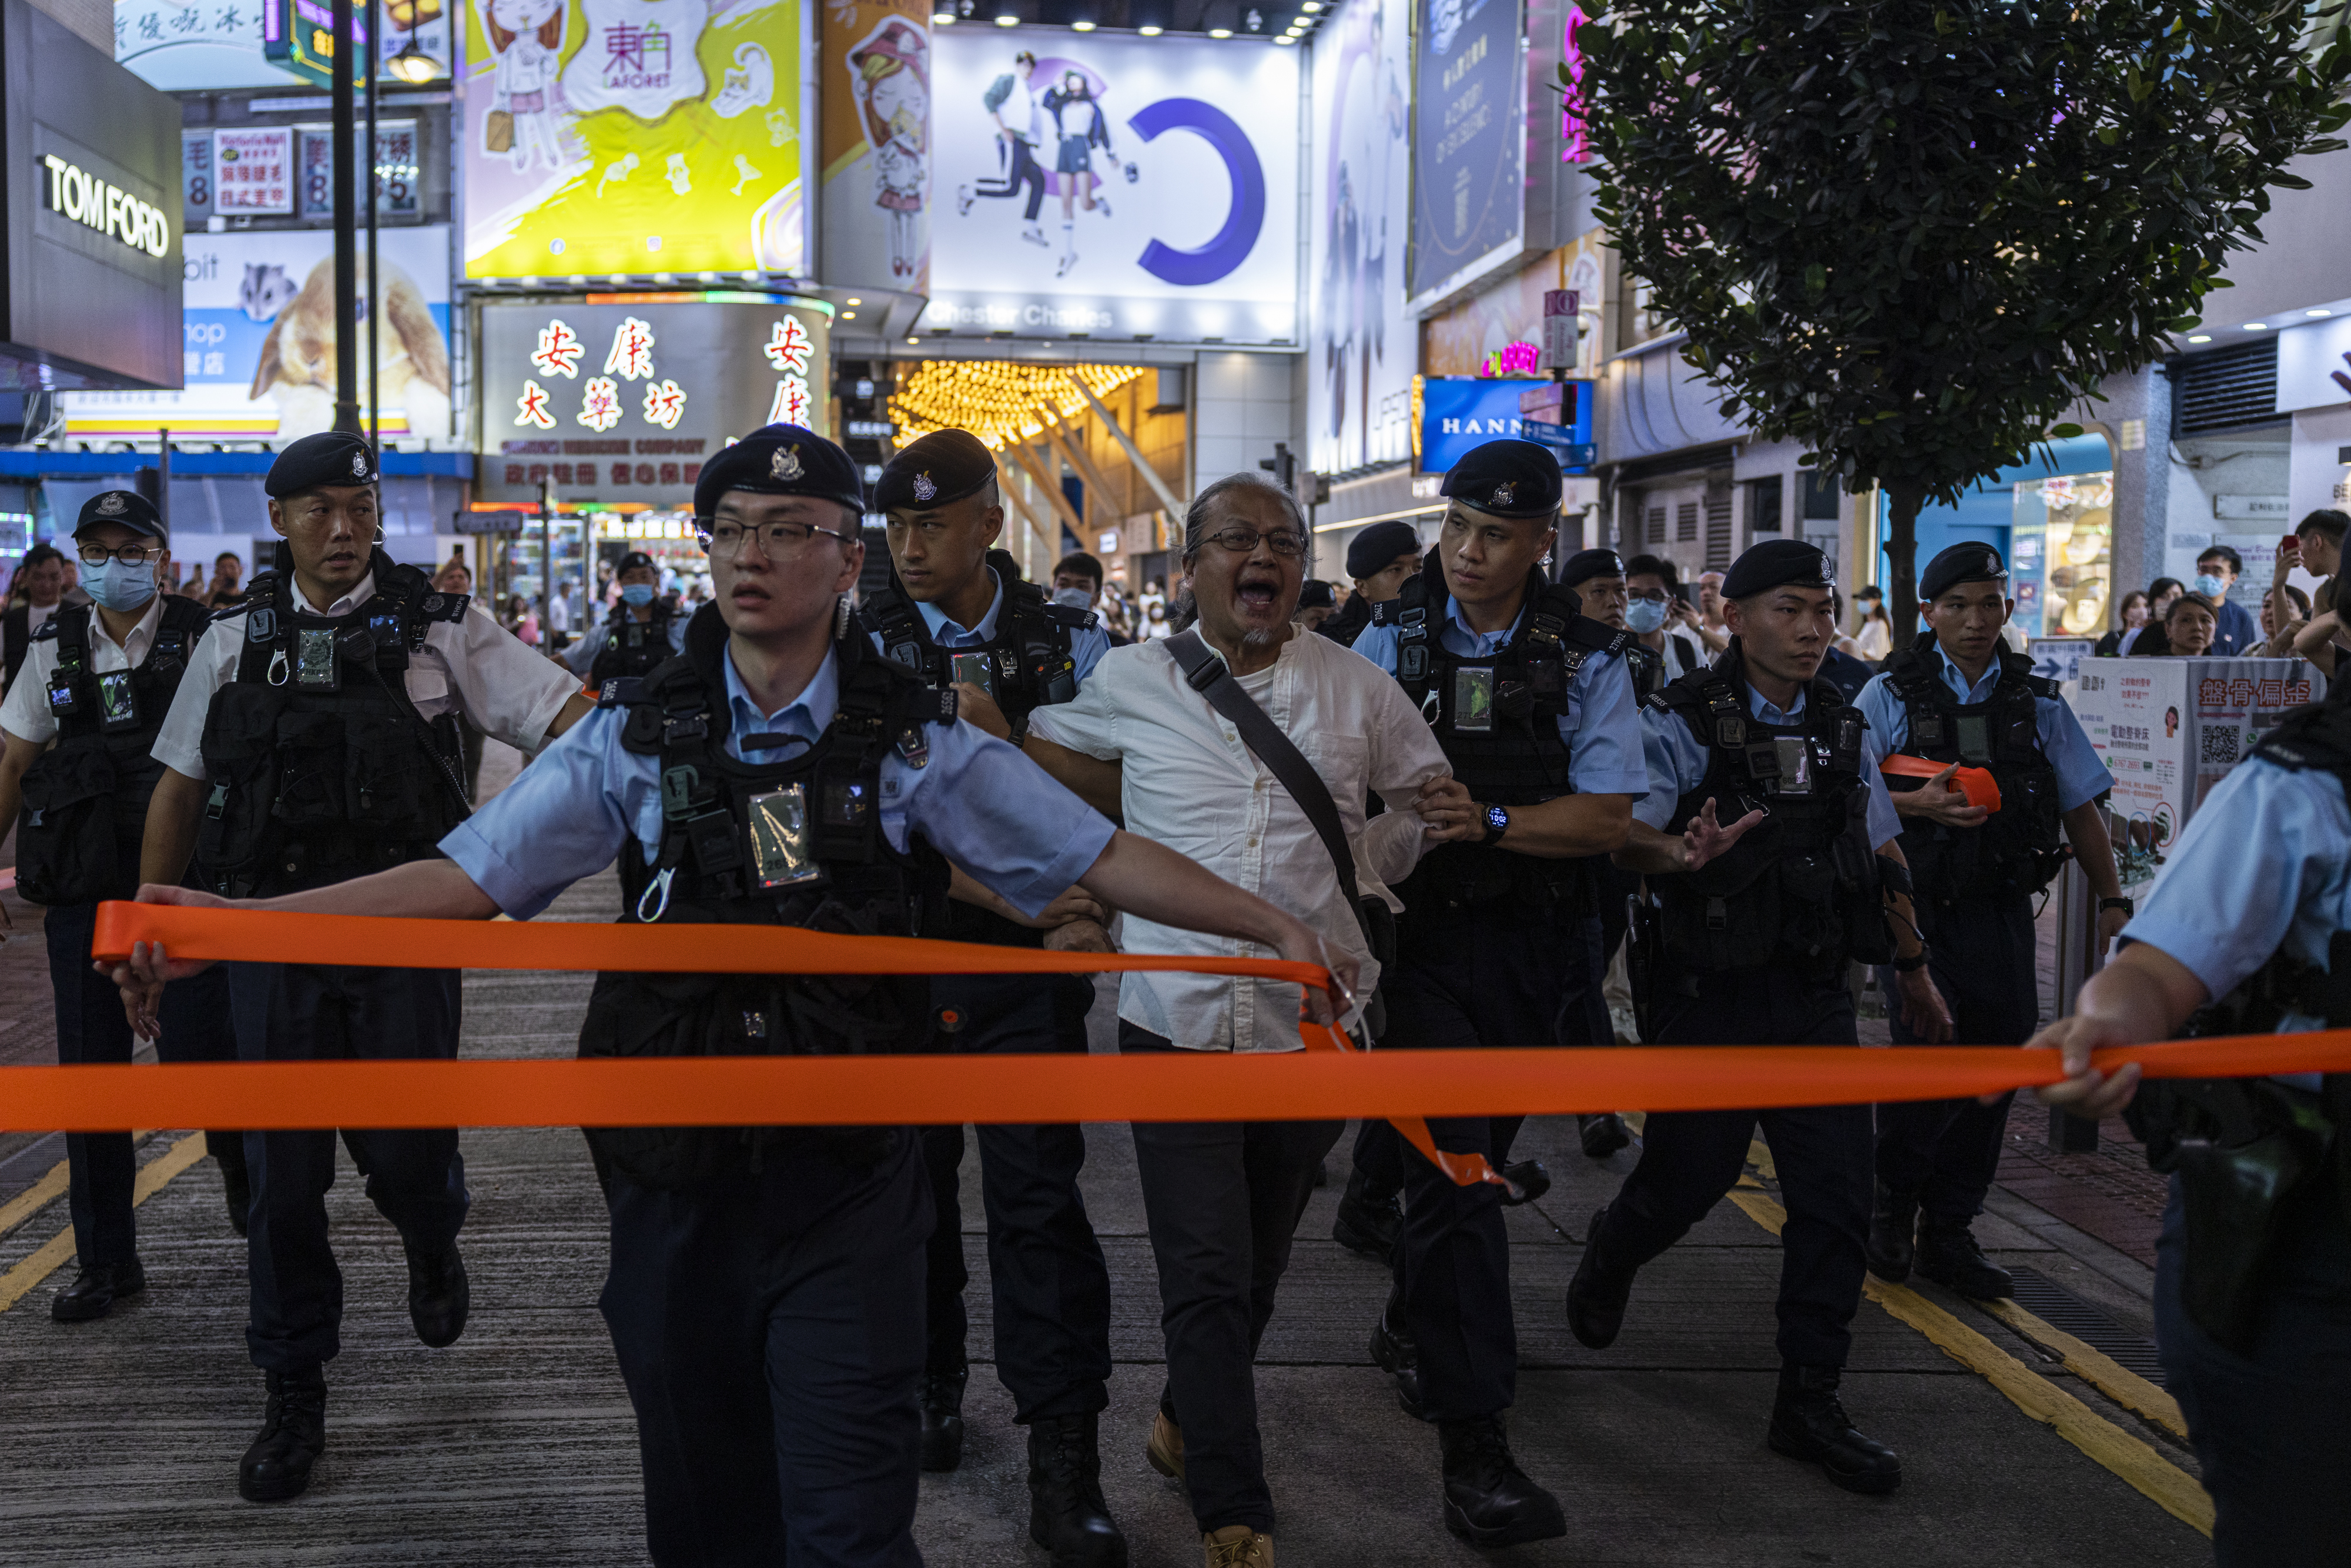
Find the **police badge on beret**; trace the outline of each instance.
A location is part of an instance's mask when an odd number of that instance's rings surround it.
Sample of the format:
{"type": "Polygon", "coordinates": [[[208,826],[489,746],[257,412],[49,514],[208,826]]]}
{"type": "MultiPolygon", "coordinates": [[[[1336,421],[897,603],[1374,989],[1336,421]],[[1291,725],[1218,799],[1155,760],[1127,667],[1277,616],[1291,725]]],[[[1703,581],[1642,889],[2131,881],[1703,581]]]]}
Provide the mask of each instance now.
{"type": "Polygon", "coordinates": [[[795,445],[777,448],[771,455],[770,469],[771,476],[777,480],[789,482],[801,478],[804,469],[795,445]]]}
{"type": "Polygon", "coordinates": [[[925,470],[916,475],[911,482],[910,487],[915,499],[924,502],[928,502],[936,497],[937,486],[925,470]]]}
{"type": "Polygon", "coordinates": [[[1499,507],[1510,507],[1515,504],[1515,483],[1504,483],[1496,486],[1490,498],[1493,506],[1499,507]]]}
{"type": "Polygon", "coordinates": [[[128,508],[124,493],[120,491],[110,491],[99,497],[95,505],[95,509],[99,514],[109,517],[119,517],[128,508]]]}

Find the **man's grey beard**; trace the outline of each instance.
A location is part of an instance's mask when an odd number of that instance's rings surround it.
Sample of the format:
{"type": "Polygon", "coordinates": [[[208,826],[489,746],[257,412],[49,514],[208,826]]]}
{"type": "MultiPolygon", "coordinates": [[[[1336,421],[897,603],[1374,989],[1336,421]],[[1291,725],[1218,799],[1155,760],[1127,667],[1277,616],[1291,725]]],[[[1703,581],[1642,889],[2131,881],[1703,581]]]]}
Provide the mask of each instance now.
{"type": "Polygon", "coordinates": [[[1261,629],[1254,629],[1245,632],[1241,644],[1246,648],[1254,649],[1263,648],[1275,643],[1280,635],[1286,632],[1288,624],[1287,621],[1280,625],[1261,629]]]}

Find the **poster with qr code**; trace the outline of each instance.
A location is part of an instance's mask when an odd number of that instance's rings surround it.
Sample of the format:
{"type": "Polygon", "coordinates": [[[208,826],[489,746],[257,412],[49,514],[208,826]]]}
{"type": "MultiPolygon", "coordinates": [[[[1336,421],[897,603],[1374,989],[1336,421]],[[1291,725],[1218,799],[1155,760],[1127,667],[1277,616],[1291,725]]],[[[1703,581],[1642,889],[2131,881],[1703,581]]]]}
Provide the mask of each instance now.
{"type": "Polygon", "coordinates": [[[2214,786],[2258,745],[2262,735],[2288,712],[2322,695],[2325,681],[2308,663],[2294,659],[2207,659],[2186,660],[2196,780],[2190,810],[2203,802],[2214,786]]]}

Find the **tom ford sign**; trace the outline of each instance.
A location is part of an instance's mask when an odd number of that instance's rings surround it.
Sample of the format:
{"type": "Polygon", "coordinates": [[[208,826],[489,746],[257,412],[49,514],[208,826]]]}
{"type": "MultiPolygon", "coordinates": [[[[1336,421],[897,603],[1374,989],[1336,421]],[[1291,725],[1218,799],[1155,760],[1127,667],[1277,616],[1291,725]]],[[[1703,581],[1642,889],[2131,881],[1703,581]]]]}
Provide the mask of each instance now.
{"type": "Polygon", "coordinates": [[[47,175],[47,194],[50,209],[160,260],[171,254],[171,220],[162,209],[52,153],[39,160],[47,175]]]}

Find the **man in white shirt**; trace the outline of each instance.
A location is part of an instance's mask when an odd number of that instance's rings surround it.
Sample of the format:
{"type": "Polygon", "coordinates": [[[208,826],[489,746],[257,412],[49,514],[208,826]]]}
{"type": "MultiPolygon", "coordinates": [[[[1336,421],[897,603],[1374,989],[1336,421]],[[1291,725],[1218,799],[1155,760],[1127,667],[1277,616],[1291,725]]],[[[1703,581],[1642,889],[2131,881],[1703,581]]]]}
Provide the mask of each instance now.
{"type": "MultiPolygon", "coordinates": [[[[1362,965],[1362,995],[1369,996],[1379,977],[1356,907],[1360,897],[1401,909],[1389,886],[1410,873],[1426,842],[1419,810],[1460,793],[1427,727],[1394,682],[1349,651],[1302,631],[1290,620],[1303,579],[1307,530],[1294,497],[1255,474],[1236,474],[1204,489],[1187,512],[1185,551],[1203,640],[1327,786],[1357,868],[1356,886],[1340,886],[1332,857],[1300,804],[1187,679],[1165,643],[1111,650],[1072,703],[1035,711],[1027,748],[1046,768],[1102,808],[1122,811],[1129,831],[1162,842],[1293,914],[1362,965]],[[1363,808],[1374,789],[1393,810],[1366,824],[1363,808]]],[[[1251,1363],[1320,1164],[1342,1129],[1335,1121],[1136,1124],[1133,1132],[1163,1297],[1168,1377],[1148,1450],[1155,1469],[1184,1479],[1210,1560],[1235,1568],[1270,1568],[1273,1509],[1263,1469],[1251,1363]]],[[[1275,982],[1178,972],[1125,976],[1119,1008],[1123,1052],[1276,1051],[1301,1050],[1294,989],[1275,982]]],[[[1263,956],[1267,949],[1128,917],[1126,940],[1149,952],[1263,956]]]]}
{"type": "MultiPolygon", "coordinates": [[[[358,435],[329,432],[296,442],[278,455],[264,485],[278,544],[272,575],[256,580],[241,610],[218,621],[195,651],[152,750],[164,768],[146,819],[141,881],[177,884],[194,854],[212,890],[231,897],[268,896],[315,888],[435,855],[437,841],[467,816],[456,718],[531,754],[593,709],[568,673],[380,549],[376,455],[358,435]]],[[[246,1139],[252,1176],[249,1350],[269,1388],[264,1427],[240,1464],[240,1493],[249,1500],[280,1500],[300,1494],[324,1443],[324,1363],[338,1353],[341,1282],[328,1242],[324,1197],[335,1172],[333,1131],[256,1132],[246,1139]]],[[[291,956],[322,961],[227,966],[240,1058],[258,1061],[456,1056],[460,1019],[459,971],[342,967],[323,953],[291,956]]],[[[372,1201],[400,1232],[409,1262],[411,1321],[425,1344],[445,1346],[463,1332],[470,1298],[455,1240],[469,1202],[455,1130],[348,1132],[372,1201]]]]}

